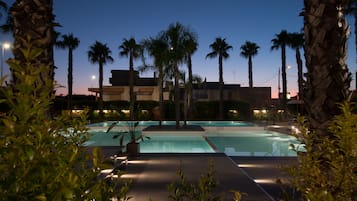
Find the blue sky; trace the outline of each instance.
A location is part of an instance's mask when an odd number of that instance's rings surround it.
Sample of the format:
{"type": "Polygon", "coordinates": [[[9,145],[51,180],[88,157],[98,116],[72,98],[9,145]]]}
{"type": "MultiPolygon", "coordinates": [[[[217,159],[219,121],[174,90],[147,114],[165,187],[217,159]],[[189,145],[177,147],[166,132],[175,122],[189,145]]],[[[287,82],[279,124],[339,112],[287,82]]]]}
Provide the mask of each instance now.
{"type": "MultiPolygon", "coordinates": [[[[303,6],[303,0],[271,0],[267,1],[257,0],[132,0],[107,0],[103,1],[95,0],[54,0],[54,12],[56,19],[62,26],[55,29],[63,34],[72,33],[80,39],[80,45],[74,52],[74,94],[88,94],[87,87],[98,87],[98,79],[92,80],[92,75],[98,76],[98,65],[88,62],[87,52],[90,46],[97,40],[108,45],[112,52],[114,63],[104,66],[104,85],[109,85],[110,71],[114,69],[128,69],[128,59],[124,57],[119,57],[119,51],[118,46],[122,43],[123,39],[133,37],[138,41],[157,35],[161,31],[166,30],[170,23],[180,22],[198,34],[199,44],[198,49],[193,56],[193,72],[210,81],[218,81],[218,59],[205,59],[206,54],[210,52],[209,46],[217,36],[226,38],[226,42],[233,46],[233,50],[229,52],[231,57],[224,61],[223,68],[224,82],[230,84],[241,84],[241,86],[248,86],[248,60],[240,56],[240,46],[247,41],[255,42],[259,46],[258,55],[253,58],[253,86],[272,86],[272,97],[277,96],[278,76],[278,70],[281,65],[280,50],[270,51],[271,41],[282,29],[291,32],[299,32],[303,26],[303,18],[299,16],[303,6]]],[[[55,49],[56,80],[65,87],[67,82],[67,50],[55,49]]],[[[287,49],[287,64],[293,67],[287,71],[288,85],[288,90],[295,94],[297,87],[297,74],[294,50],[287,49]]],[[[347,59],[350,71],[354,73],[356,69],[354,61],[354,38],[350,38],[349,51],[352,56],[347,59]]],[[[67,88],[61,88],[57,90],[59,94],[66,94],[67,88]]],[[[141,65],[141,60],[136,60],[133,65],[136,67],[141,65]]],[[[147,72],[140,76],[152,76],[153,72],[147,72]]],[[[10,36],[0,36],[3,40],[10,36]]],[[[349,24],[354,23],[349,18],[349,24]]],[[[183,64],[182,69],[187,69],[183,64]]],[[[356,88],[352,82],[352,88],[356,88]]],[[[351,37],[355,36],[351,32],[351,37]]]]}

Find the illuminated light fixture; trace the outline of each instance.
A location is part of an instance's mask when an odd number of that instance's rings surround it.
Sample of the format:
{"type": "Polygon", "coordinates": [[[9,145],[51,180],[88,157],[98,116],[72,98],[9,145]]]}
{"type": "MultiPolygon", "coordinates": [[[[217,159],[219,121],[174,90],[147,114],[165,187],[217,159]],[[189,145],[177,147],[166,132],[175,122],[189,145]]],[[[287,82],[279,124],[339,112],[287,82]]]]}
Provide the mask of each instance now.
{"type": "Polygon", "coordinates": [[[238,164],[237,166],[241,168],[265,168],[269,167],[269,165],[255,164],[238,164]]]}
{"type": "Polygon", "coordinates": [[[134,179],[139,177],[139,174],[124,174],[120,176],[120,178],[127,179],[134,179]]]}
{"type": "Polygon", "coordinates": [[[120,177],[117,175],[112,173],[108,175],[104,178],[108,178],[117,179],[120,177]]]}
{"type": "Polygon", "coordinates": [[[255,114],[259,114],[260,112],[260,110],[253,110],[254,115],[255,114]]]}
{"type": "Polygon", "coordinates": [[[296,134],[298,134],[302,132],[296,127],[295,126],[291,126],[291,130],[296,134]]]}
{"type": "Polygon", "coordinates": [[[128,161],[128,164],[144,164],[147,162],[143,160],[134,160],[132,161],[128,161]]]}
{"type": "Polygon", "coordinates": [[[272,179],[254,179],[254,182],[260,184],[272,184],[276,183],[276,180],[272,179]]]}
{"type": "Polygon", "coordinates": [[[108,174],[112,172],[114,170],[112,169],[104,169],[99,172],[103,174],[108,174]]]}
{"type": "Polygon", "coordinates": [[[125,114],[129,114],[130,112],[130,110],[123,110],[125,109],[121,110],[121,112],[123,112],[125,114]]]}
{"type": "MultiPolygon", "coordinates": [[[[3,78],[4,75],[3,74],[4,68],[3,70],[4,66],[5,53],[5,49],[9,49],[11,47],[10,43],[5,42],[5,43],[2,44],[2,48],[1,63],[1,71],[0,78],[3,78]]],[[[1,87],[3,85],[2,81],[1,83],[1,87]]]]}
{"type": "Polygon", "coordinates": [[[253,164],[238,164],[238,167],[243,168],[255,168],[259,165],[253,164]]]}
{"type": "Polygon", "coordinates": [[[127,160],[127,156],[121,156],[113,155],[115,156],[111,156],[110,159],[117,160],[127,160]]]}

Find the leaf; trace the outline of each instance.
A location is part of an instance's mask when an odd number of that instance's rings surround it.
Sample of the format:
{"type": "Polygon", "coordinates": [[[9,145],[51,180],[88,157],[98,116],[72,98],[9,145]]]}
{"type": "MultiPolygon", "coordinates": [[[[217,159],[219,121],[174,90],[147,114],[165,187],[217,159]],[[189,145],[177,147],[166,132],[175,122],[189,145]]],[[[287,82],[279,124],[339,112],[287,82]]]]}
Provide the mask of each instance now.
{"type": "Polygon", "coordinates": [[[107,130],[106,133],[110,132],[117,124],[119,122],[113,122],[107,130]]]}
{"type": "Polygon", "coordinates": [[[45,195],[43,194],[36,196],[35,199],[41,201],[47,201],[47,199],[45,195]]]}

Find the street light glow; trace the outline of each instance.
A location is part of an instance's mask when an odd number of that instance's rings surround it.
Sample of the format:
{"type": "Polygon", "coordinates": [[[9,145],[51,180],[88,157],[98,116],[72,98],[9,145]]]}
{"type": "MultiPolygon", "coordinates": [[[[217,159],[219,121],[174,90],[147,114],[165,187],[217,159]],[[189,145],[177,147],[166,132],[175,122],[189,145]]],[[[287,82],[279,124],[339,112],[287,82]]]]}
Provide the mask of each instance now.
{"type": "MultiPolygon", "coordinates": [[[[2,50],[1,57],[1,64],[0,68],[1,67],[0,78],[1,80],[4,76],[3,72],[4,70],[4,65],[5,53],[5,49],[9,49],[11,45],[9,44],[11,43],[6,42],[2,44],[1,47],[2,47],[1,50],[2,50]]],[[[2,80],[1,82],[1,86],[3,86],[2,80]]]]}
{"type": "Polygon", "coordinates": [[[9,49],[11,47],[10,43],[4,42],[6,43],[3,43],[2,47],[5,49],[9,49]]]}

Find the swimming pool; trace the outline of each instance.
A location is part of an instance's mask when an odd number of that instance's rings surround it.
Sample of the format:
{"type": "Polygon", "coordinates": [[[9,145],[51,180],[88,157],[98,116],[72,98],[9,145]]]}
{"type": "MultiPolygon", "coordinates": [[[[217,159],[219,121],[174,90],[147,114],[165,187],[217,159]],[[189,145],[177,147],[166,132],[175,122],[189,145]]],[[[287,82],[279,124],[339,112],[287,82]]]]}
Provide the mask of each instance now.
{"type": "MultiPolygon", "coordinates": [[[[296,138],[292,136],[283,134],[273,131],[264,130],[264,127],[254,127],[250,128],[244,127],[238,127],[234,129],[213,129],[200,132],[187,132],[183,133],[175,132],[143,132],[152,139],[140,142],[140,152],[145,153],[224,153],[229,156],[297,156],[294,151],[289,149],[291,144],[300,144],[296,138]]],[[[93,128],[89,131],[91,134],[90,140],[86,142],[85,146],[119,146],[119,139],[112,139],[113,133],[106,133],[105,130],[93,128]]],[[[124,139],[124,144],[128,143],[128,139],[124,139]]],[[[140,129],[137,134],[140,134],[140,129]]]]}
{"type": "MultiPolygon", "coordinates": [[[[183,135],[173,134],[166,135],[160,134],[151,134],[147,135],[150,139],[140,142],[140,152],[143,153],[215,153],[215,151],[205,140],[202,136],[192,133],[188,135],[187,134],[183,135]]],[[[97,131],[93,130],[88,132],[92,133],[90,139],[84,144],[87,146],[119,146],[119,139],[113,139],[113,133],[108,133],[101,131],[97,131]]],[[[130,142],[127,134],[124,138],[123,144],[130,142]]],[[[140,135],[141,131],[137,131],[136,135],[140,135]]]]}
{"type": "MultiPolygon", "coordinates": [[[[204,127],[235,127],[254,126],[254,124],[250,122],[238,121],[186,121],[187,125],[198,125],[204,127]]],[[[88,126],[89,128],[94,127],[107,127],[111,125],[114,121],[105,121],[107,122],[102,122],[90,124],[88,126]]],[[[155,125],[159,125],[159,121],[139,121],[139,126],[144,127],[155,125]]],[[[162,121],[162,125],[174,125],[177,123],[174,121],[162,121]]],[[[118,126],[127,126],[128,121],[119,121],[117,125],[118,126]]],[[[180,125],[183,125],[183,121],[180,121],[180,125]]]]}
{"type": "Polygon", "coordinates": [[[221,131],[217,133],[206,133],[206,136],[212,145],[213,144],[215,146],[216,152],[223,152],[229,156],[258,156],[262,157],[267,156],[296,156],[296,152],[290,149],[290,145],[292,144],[296,145],[301,143],[293,136],[287,135],[272,131],[265,131],[267,130],[259,131],[255,130],[253,131],[221,131]]]}

